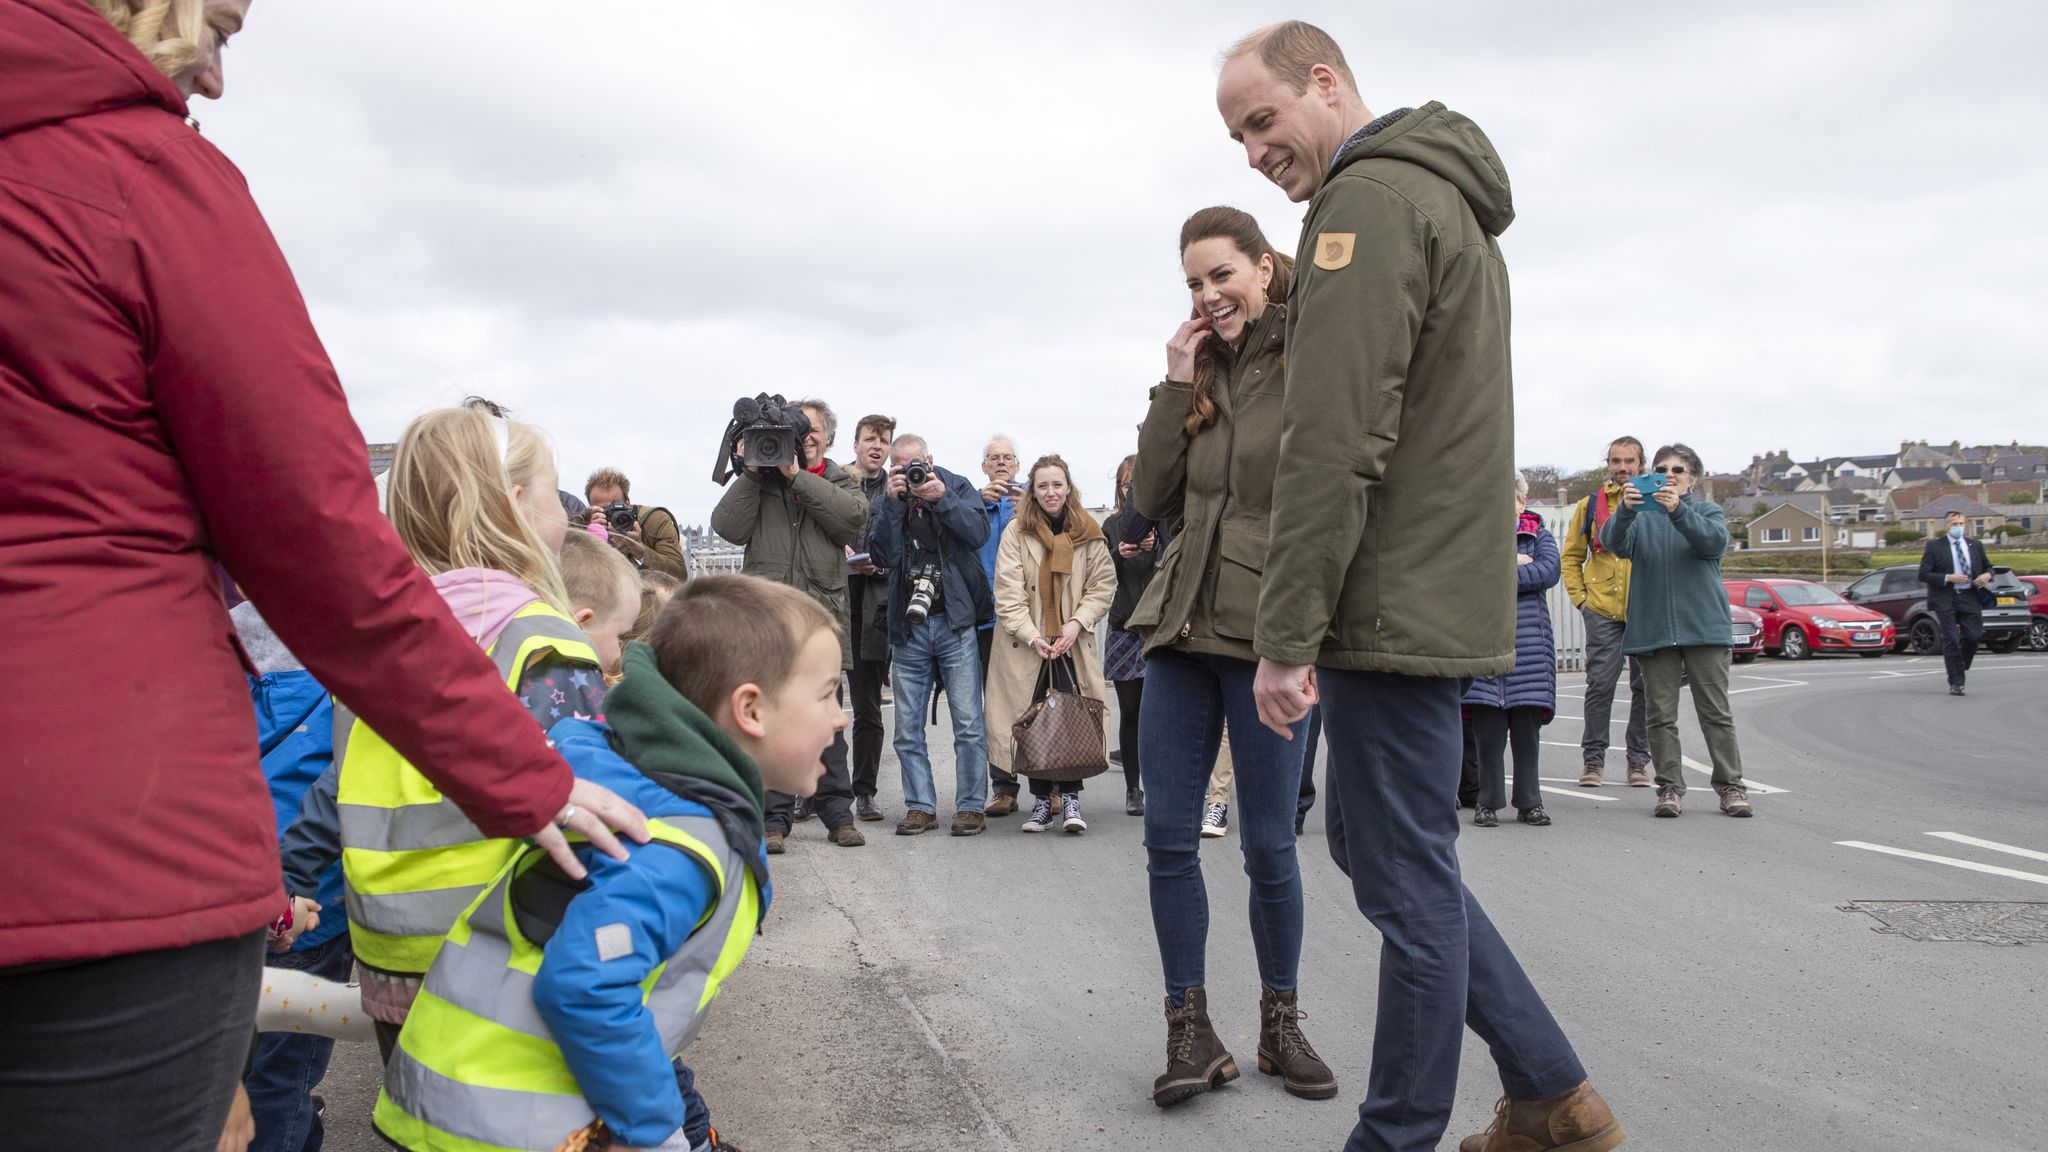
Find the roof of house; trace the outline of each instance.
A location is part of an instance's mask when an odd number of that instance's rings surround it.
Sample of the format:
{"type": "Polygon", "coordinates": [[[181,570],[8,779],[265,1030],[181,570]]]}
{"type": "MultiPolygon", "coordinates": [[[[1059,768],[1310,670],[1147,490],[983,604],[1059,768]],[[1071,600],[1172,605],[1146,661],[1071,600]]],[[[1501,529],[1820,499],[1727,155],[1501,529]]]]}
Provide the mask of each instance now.
{"type": "Polygon", "coordinates": [[[1803,503],[1790,500],[1780,501],[1771,501],[1772,505],[1768,511],[1761,516],[1753,518],[1752,522],[1781,511],[1788,508],[1810,519],[1817,521],[1821,518],[1817,504],[1810,507],[1803,503]]]}
{"type": "Polygon", "coordinates": [[[1948,469],[1944,467],[1901,467],[1894,470],[1894,476],[1904,482],[1945,479],[1948,477],[1948,469]]]}
{"type": "Polygon", "coordinates": [[[1989,464],[1981,466],[1995,472],[2003,468],[2008,475],[2014,472],[2038,471],[2048,466],[2048,462],[2042,456],[2027,454],[2000,455],[1989,464]]]}
{"type": "Polygon", "coordinates": [[[1969,463],[1957,462],[1949,466],[1948,472],[1959,480],[1966,480],[1981,479],[1987,465],[1980,463],[1969,463]]]}
{"type": "Polygon", "coordinates": [[[1942,519],[1951,512],[1960,512],[1968,516],[1982,516],[2003,515],[2000,511],[1967,496],[1951,494],[1930,502],[1917,509],[1900,515],[1902,520],[1942,519]]]}

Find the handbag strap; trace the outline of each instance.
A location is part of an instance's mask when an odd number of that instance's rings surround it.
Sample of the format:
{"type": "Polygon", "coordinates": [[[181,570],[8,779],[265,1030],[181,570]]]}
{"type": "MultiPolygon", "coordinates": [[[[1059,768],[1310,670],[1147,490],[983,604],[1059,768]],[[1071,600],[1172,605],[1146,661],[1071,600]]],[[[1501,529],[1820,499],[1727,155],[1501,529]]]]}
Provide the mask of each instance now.
{"type": "Polygon", "coordinates": [[[1051,660],[1043,660],[1032,698],[1032,702],[1043,701],[1050,691],[1061,691],[1076,695],[1081,695],[1077,669],[1070,653],[1051,660]],[[1064,685],[1061,682],[1060,672],[1064,672],[1064,685]]]}

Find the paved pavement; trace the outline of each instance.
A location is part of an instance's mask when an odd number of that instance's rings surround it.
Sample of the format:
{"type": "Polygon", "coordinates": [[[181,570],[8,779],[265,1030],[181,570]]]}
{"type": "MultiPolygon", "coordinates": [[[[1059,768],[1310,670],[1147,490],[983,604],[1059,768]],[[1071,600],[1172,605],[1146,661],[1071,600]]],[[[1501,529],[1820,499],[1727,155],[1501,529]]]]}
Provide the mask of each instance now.
{"type": "MultiPolygon", "coordinates": [[[[1990,902],[1880,910],[1929,916],[1935,933],[2041,931],[2048,892],[2048,656],[1983,657],[1964,699],[1947,696],[1938,658],[1770,660],[1735,669],[1735,703],[1758,818],[1738,822],[1715,813],[1703,769],[1681,820],[1653,821],[1649,790],[1575,788],[1578,676],[1563,676],[1559,718],[1544,733],[1552,828],[1469,829],[1460,844],[1468,879],[1562,1020],[1601,1089],[1645,1152],[1908,1149],[2032,1152],[2048,1146],[2048,941],[2027,946],[1913,939],[1849,902],[1990,902]]],[[[777,895],[765,932],[690,1053],[721,1129],[748,1150],[1341,1148],[1369,1061],[1377,937],[1353,908],[1315,819],[1301,845],[1309,919],[1301,985],[1307,1032],[1344,1081],[1338,1100],[1299,1102],[1253,1070],[1258,982],[1241,911],[1248,896],[1233,837],[1205,845],[1212,909],[1209,986],[1218,1026],[1247,1074],[1230,1087],[1162,1114],[1146,1095],[1164,1057],[1160,997],[1137,819],[1122,815],[1119,779],[1088,790],[1086,835],[1019,835],[1015,816],[975,839],[893,837],[882,823],[859,850],[829,846],[816,822],[802,825],[776,868],[777,895]]],[[[331,1150],[379,1149],[364,1120],[374,1092],[374,1048],[340,1051],[328,1083],[331,1150]]],[[[1450,1146],[1486,1124],[1499,1087],[1477,1038],[1468,1040],[1450,1146]]],[[[1686,748],[1704,754],[1688,718],[1686,748]]]]}

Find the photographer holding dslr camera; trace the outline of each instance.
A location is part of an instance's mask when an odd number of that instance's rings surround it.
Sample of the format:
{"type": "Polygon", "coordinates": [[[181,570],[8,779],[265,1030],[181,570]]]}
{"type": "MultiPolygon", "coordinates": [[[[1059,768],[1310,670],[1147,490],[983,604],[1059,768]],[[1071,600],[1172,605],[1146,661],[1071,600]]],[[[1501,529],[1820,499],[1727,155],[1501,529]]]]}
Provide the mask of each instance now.
{"type": "Polygon", "coordinates": [[[586,523],[604,522],[607,528],[606,539],[639,568],[658,570],[683,581],[688,578],[687,562],[682,550],[680,530],[670,510],[630,503],[630,480],[620,471],[607,467],[593,473],[587,481],[584,497],[588,507],[581,520],[586,523]]]}
{"type": "Polygon", "coordinates": [[[975,636],[976,623],[992,612],[992,596],[978,553],[989,532],[979,493],[970,480],[933,465],[923,438],[905,434],[892,443],[893,468],[874,505],[871,549],[874,563],[890,573],[889,628],[894,668],[895,748],[901,767],[907,813],[896,829],[899,835],[918,835],[936,825],[937,798],[926,743],[924,710],[931,697],[934,670],[943,682],[954,729],[956,788],[951,835],[974,836],[985,828],[987,748],[983,725],[982,680],[975,636]]]}
{"type": "MultiPolygon", "coordinates": [[[[818,400],[787,401],[766,394],[737,402],[712,478],[729,486],[712,514],[711,527],[721,538],[744,548],[742,572],[794,587],[821,601],[840,623],[843,668],[851,668],[846,546],[857,538],[868,519],[869,507],[853,477],[824,456],[836,434],[836,418],[828,405],[818,400]]],[[[824,757],[825,772],[811,805],[836,845],[854,848],[866,840],[854,825],[846,737],[838,732],[824,757]]],[[[792,823],[796,797],[770,791],[765,843],[770,854],[780,854],[792,823]]]]}

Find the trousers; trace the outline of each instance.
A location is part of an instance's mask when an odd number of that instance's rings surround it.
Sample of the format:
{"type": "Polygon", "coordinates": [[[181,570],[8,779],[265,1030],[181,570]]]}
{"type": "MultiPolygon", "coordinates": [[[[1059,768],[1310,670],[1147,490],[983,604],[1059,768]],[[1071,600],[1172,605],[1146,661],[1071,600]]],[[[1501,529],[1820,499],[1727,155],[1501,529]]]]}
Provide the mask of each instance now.
{"type": "Polygon", "coordinates": [[[1731,658],[1729,648],[1716,645],[1663,648],[1641,656],[1649,714],[1649,735],[1658,787],[1686,791],[1677,719],[1681,686],[1689,689],[1712,763],[1712,784],[1717,792],[1727,787],[1743,787],[1743,774],[1728,692],[1731,658]]]}

